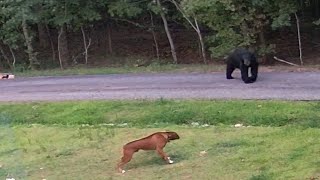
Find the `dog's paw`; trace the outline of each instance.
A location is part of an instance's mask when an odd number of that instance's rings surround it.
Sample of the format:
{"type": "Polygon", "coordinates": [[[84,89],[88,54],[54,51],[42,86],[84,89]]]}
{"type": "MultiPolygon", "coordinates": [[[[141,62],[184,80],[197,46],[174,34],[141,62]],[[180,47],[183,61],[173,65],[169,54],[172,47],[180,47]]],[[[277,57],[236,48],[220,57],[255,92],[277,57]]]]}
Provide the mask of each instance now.
{"type": "Polygon", "coordinates": [[[123,170],[122,169],[121,173],[125,173],[127,171],[123,170]]]}
{"type": "Polygon", "coordinates": [[[171,160],[169,156],[168,158],[168,162],[169,164],[173,164],[175,162],[171,160]]]}

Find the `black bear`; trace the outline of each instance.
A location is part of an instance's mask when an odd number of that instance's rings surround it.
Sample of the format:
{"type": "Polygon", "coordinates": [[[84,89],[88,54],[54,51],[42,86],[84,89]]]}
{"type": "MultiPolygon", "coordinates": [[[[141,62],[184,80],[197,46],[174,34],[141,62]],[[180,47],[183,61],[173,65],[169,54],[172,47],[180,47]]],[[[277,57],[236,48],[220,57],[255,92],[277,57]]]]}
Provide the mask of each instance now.
{"type": "Polygon", "coordinates": [[[241,77],[245,84],[246,83],[252,83],[256,81],[258,74],[258,67],[259,65],[255,55],[246,49],[240,48],[235,50],[227,57],[227,61],[226,78],[229,79],[233,79],[232,74],[235,69],[236,68],[240,69],[241,73],[241,77]],[[250,67],[251,71],[251,77],[248,76],[248,71],[250,67]]]}

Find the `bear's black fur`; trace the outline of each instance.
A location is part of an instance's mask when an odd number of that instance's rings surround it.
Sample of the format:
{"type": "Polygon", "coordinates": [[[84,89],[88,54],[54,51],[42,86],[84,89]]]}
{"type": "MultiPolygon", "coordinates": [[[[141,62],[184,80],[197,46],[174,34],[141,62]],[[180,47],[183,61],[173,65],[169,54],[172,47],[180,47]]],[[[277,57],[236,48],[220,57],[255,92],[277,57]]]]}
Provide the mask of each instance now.
{"type": "Polygon", "coordinates": [[[236,68],[240,69],[241,73],[241,77],[245,84],[246,83],[252,83],[256,81],[258,74],[258,67],[259,65],[257,59],[255,55],[246,49],[240,48],[235,50],[227,57],[227,61],[226,78],[229,79],[233,79],[232,74],[235,69],[236,68]],[[251,77],[248,76],[249,67],[251,70],[251,77]]]}

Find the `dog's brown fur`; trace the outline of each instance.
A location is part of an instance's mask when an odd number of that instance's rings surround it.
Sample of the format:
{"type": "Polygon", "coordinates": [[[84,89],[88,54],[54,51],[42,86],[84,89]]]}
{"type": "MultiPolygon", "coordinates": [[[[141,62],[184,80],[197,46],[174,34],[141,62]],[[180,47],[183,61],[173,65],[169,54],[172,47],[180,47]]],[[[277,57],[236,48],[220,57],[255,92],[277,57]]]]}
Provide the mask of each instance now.
{"type": "Polygon", "coordinates": [[[123,156],[118,164],[117,169],[118,167],[118,171],[123,173],[125,172],[123,169],[124,165],[128,163],[131,160],[134,153],[139,151],[140,149],[145,150],[156,150],[159,155],[168,163],[173,163],[168,156],[164,153],[163,148],[165,147],[166,143],[170,141],[171,140],[180,139],[179,135],[175,132],[158,132],[153,134],[152,134],[144,138],[140,139],[130,142],[123,146],[123,156]]]}

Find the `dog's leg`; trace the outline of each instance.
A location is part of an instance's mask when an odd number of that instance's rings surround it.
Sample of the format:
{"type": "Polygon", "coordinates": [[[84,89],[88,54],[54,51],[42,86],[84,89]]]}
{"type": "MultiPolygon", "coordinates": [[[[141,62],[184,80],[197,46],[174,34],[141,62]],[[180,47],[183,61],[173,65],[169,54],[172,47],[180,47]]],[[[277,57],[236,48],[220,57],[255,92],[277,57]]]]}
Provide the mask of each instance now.
{"type": "Polygon", "coordinates": [[[172,164],[173,162],[170,158],[170,156],[169,158],[163,150],[163,148],[159,147],[158,146],[156,150],[160,156],[169,164],[172,164]]]}
{"type": "Polygon", "coordinates": [[[118,171],[121,173],[125,173],[125,170],[123,170],[124,165],[128,163],[132,158],[134,151],[129,151],[124,149],[123,153],[123,157],[122,157],[120,162],[118,164],[118,171]]]}

